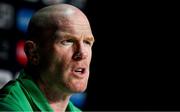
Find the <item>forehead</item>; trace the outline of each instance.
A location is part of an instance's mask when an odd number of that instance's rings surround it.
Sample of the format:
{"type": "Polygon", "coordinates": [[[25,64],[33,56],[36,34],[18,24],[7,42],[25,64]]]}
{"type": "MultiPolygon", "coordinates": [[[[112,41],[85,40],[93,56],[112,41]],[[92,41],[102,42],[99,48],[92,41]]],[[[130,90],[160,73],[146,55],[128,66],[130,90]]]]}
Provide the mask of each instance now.
{"type": "Polygon", "coordinates": [[[70,35],[76,37],[93,37],[93,36],[90,26],[88,22],[81,22],[77,20],[78,21],[70,20],[63,20],[65,21],[59,20],[58,25],[57,23],[58,27],[57,30],[57,34],[60,36],[65,36],[65,35],[69,36],[70,35]]]}
{"type": "Polygon", "coordinates": [[[61,13],[62,12],[54,11],[51,16],[53,20],[55,23],[57,29],[56,34],[56,36],[60,37],[64,36],[67,37],[71,35],[71,36],[76,37],[93,37],[93,36],[89,22],[87,18],[83,13],[79,11],[75,11],[70,9],[71,10],[67,10],[61,13]]]}
{"type": "Polygon", "coordinates": [[[57,10],[53,12],[49,15],[52,15],[50,16],[52,20],[53,21],[54,21],[57,26],[57,27],[62,28],[70,28],[75,26],[84,27],[88,27],[90,30],[90,27],[89,22],[87,18],[82,12],[70,9],[66,9],[68,10],[62,11],[64,12],[60,11],[57,10]]]}
{"type": "Polygon", "coordinates": [[[94,37],[92,33],[83,33],[79,34],[81,33],[78,34],[66,32],[60,30],[56,32],[55,35],[55,36],[57,40],[66,39],[72,39],[81,40],[85,40],[94,41],[94,37]]]}

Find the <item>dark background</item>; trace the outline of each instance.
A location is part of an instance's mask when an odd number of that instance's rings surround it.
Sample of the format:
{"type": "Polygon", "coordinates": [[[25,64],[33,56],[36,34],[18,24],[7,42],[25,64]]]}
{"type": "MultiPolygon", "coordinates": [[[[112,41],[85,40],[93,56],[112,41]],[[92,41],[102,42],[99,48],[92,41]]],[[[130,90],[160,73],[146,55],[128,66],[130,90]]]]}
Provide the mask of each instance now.
{"type": "Polygon", "coordinates": [[[179,95],[179,77],[178,79],[179,71],[178,53],[179,49],[178,37],[175,33],[177,29],[176,13],[177,9],[176,3],[162,2],[136,2],[114,2],[104,1],[101,5],[100,1],[91,1],[89,4],[90,11],[88,14],[92,23],[94,33],[96,39],[94,47],[94,54],[92,66],[92,75],[90,79],[88,103],[87,108],[99,110],[172,110],[180,110],[179,95]]]}
{"type": "MultiPolygon", "coordinates": [[[[93,54],[91,66],[91,74],[87,91],[87,96],[86,103],[82,110],[119,110],[117,111],[126,110],[170,110],[180,110],[179,85],[179,59],[178,55],[179,49],[178,36],[174,34],[177,30],[175,19],[177,18],[176,10],[177,11],[176,3],[162,2],[133,2],[129,1],[127,2],[88,0],[86,6],[81,10],[86,14],[90,21],[95,40],[93,48],[93,54]]],[[[11,46],[9,52],[11,57],[7,60],[1,60],[0,68],[3,69],[9,70],[14,74],[24,66],[16,60],[15,47],[18,40],[25,40],[25,34],[18,30],[15,26],[10,30],[0,30],[2,40],[8,40],[9,45],[11,46]]],[[[5,0],[4,2],[10,3],[14,6],[16,11],[23,6],[24,7],[34,8],[36,10],[44,6],[41,2],[35,4],[24,2],[14,2],[5,0]]]]}

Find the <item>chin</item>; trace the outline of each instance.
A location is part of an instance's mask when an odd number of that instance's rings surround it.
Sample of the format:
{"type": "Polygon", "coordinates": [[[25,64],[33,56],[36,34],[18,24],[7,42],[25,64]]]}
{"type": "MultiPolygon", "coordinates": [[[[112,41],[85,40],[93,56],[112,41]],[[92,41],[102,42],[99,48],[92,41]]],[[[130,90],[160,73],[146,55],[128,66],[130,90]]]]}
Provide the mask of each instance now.
{"type": "Polygon", "coordinates": [[[84,92],[86,89],[86,87],[82,87],[84,88],[74,88],[71,90],[73,93],[77,93],[84,92]]]}
{"type": "Polygon", "coordinates": [[[87,86],[87,84],[76,84],[72,86],[68,89],[73,93],[77,93],[84,92],[86,90],[87,86]]]}
{"type": "Polygon", "coordinates": [[[87,89],[85,88],[81,89],[79,89],[75,91],[76,93],[83,92],[87,89]]]}
{"type": "Polygon", "coordinates": [[[64,87],[65,87],[67,92],[73,94],[71,93],[75,93],[84,92],[86,90],[88,82],[88,78],[81,79],[73,78],[75,77],[71,78],[68,80],[64,81],[64,87]]]}

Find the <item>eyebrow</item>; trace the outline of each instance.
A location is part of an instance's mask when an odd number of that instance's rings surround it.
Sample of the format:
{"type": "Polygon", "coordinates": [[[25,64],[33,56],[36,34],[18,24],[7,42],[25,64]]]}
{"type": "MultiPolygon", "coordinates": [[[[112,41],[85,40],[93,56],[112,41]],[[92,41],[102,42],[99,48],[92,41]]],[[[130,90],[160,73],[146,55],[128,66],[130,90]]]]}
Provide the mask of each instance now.
{"type": "MultiPolygon", "coordinates": [[[[77,38],[77,37],[69,34],[65,34],[64,37],[68,39],[73,38],[77,38]]],[[[84,38],[87,39],[89,41],[90,41],[94,42],[95,40],[93,36],[88,37],[84,38]]]]}
{"type": "Polygon", "coordinates": [[[87,37],[87,40],[90,41],[94,42],[95,41],[94,37],[87,37]]]}

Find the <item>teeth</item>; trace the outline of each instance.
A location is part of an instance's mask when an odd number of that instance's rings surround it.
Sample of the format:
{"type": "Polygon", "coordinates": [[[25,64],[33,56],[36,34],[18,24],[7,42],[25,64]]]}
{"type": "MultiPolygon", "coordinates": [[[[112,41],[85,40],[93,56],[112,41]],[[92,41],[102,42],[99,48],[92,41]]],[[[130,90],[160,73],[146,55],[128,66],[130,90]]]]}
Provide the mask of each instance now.
{"type": "Polygon", "coordinates": [[[81,68],[79,68],[74,71],[78,72],[82,72],[84,70],[81,68]]]}

